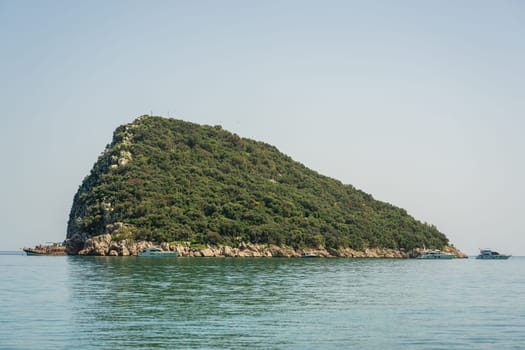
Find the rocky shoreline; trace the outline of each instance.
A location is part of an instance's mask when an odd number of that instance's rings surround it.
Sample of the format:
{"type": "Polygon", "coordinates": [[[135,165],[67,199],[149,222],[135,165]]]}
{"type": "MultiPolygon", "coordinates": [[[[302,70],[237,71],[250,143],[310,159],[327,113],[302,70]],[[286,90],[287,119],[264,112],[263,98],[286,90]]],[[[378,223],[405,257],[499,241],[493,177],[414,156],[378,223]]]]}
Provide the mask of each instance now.
{"type": "MultiPolygon", "coordinates": [[[[86,255],[107,256],[135,256],[143,249],[149,247],[157,246],[166,251],[177,251],[181,257],[285,257],[289,258],[300,257],[304,254],[311,254],[319,257],[330,258],[393,258],[397,259],[412,258],[418,255],[422,250],[403,251],[383,248],[372,248],[362,251],[354,250],[349,248],[341,249],[310,248],[302,249],[263,244],[240,243],[238,247],[209,245],[202,247],[192,247],[188,244],[171,244],[164,242],[159,245],[148,241],[142,241],[134,242],[126,240],[117,241],[113,241],[111,234],[104,234],[87,239],[84,244],[82,249],[75,251],[68,248],[68,254],[86,256],[86,255]]],[[[452,246],[445,246],[442,251],[451,252],[459,258],[465,258],[468,256],[452,246]]]]}

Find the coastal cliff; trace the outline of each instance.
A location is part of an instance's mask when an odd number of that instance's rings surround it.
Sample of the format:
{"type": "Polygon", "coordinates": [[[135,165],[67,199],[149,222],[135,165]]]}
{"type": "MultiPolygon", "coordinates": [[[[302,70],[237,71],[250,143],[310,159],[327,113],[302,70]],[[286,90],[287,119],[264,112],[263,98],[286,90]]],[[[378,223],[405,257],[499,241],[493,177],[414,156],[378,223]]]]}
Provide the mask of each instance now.
{"type": "MultiPolygon", "coordinates": [[[[337,249],[325,248],[309,248],[297,249],[269,244],[257,244],[240,242],[239,247],[208,245],[192,246],[190,242],[172,244],[165,242],[160,244],[160,248],[164,251],[178,252],[181,257],[283,257],[288,258],[301,257],[305,254],[309,254],[317,257],[332,258],[409,258],[417,256],[421,253],[421,249],[415,249],[411,251],[403,251],[385,248],[374,248],[357,251],[350,248],[341,248],[337,249]]],[[[156,242],[144,241],[137,242],[126,240],[114,241],[109,233],[89,238],[85,243],[83,249],[78,252],[78,255],[119,256],[136,256],[142,250],[146,248],[156,246],[156,242]]],[[[454,254],[459,258],[467,258],[467,256],[452,246],[445,246],[444,251],[454,254]]]]}
{"type": "Polygon", "coordinates": [[[83,181],[74,198],[67,227],[66,245],[68,254],[95,255],[135,255],[140,245],[161,245],[187,256],[298,256],[303,252],[314,251],[320,256],[382,256],[408,257],[413,250],[422,247],[442,249],[449,246],[448,238],[434,226],[416,220],[403,209],[374,199],[371,195],[339,181],[319,174],[283,154],[271,145],[240,137],[217,126],[204,126],[178,120],[159,117],[141,116],[131,123],[116,128],[112,141],[101,154],[90,173],[83,181]],[[98,249],[93,245],[96,240],[107,242],[107,247],[98,249]]]}

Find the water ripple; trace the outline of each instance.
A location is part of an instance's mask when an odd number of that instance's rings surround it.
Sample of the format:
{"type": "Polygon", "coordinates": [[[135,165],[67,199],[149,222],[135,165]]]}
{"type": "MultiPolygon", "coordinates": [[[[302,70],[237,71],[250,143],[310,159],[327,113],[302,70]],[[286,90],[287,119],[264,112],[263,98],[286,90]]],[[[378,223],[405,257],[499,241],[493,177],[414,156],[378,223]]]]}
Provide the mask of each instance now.
{"type": "Polygon", "coordinates": [[[465,260],[432,262],[408,260],[290,259],[155,259],[96,257],[46,257],[0,256],[0,277],[3,283],[0,293],[0,349],[62,349],[76,347],[83,349],[117,349],[127,347],[141,349],[171,349],[175,348],[216,349],[260,348],[265,349],[313,348],[426,349],[517,348],[525,343],[525,301],[524,296],[525,278],[522,273],[525,259],[514,258],[508,261],[492,263],[465,260]]]}

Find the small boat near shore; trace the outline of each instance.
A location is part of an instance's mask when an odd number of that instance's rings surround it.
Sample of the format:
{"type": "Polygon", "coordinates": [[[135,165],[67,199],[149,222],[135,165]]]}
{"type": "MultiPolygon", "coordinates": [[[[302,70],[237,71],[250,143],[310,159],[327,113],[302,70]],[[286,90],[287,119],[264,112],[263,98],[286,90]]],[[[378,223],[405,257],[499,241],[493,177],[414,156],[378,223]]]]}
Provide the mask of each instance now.
{"type": "Polygon", "coordinates": [[[442,250],[433,249],[435,250],[427,250],[423,251],[420,255],[415,258],[418,259],[441,259],[445,260],[446,259],[454,259],[455,255],[451,253],[440,251],[442,250]]]}
{"type": "Polygon", "coordinates": [[[139,252],[138,255],[140,257],[178,257],[179,253],[178,252],[164,251],[161,249],[157,247],[149,247],[151,248],[146,248],[139,252]]]}
{"type": "Polygon", "coordinates": [[[492,249],[480,249],[480,254],[475,258],[478,259],[497,260],[504,260],[508,259],[512,256],[510,255],[504,254],[500,254],[499,252],[491,250],[492,249]]]}
{"type": "Polygon", "coordinates": [[[55,255],[66,255],[66,247],[61,243],[54,243],[50,245],[38,245],[33,248],[22,248],[23,251],[29,256],[55,255]]]}
{"type": "Polygon", "coordinates": [[[303,254],[302,252],[301,258],[319,258],[319,255],[312,253],[304,252],[303,254]]]}

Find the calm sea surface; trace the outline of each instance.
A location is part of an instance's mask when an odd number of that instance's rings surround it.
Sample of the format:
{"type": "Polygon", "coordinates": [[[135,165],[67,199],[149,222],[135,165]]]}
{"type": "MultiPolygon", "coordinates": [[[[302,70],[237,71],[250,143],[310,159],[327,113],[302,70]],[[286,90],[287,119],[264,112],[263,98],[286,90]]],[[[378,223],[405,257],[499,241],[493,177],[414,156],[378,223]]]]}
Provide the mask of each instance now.
{"type": "Polygon", "coordinates": [[[245,348],[280,349],[525,349],[525,258],[514,257],[506,261],[480,261],[473,259],[442,261],[401,260],[299,259],[154,258],[118,257],[62,257],[0,255],[0,349],[193,349],[236,349],[245,348]]]}

